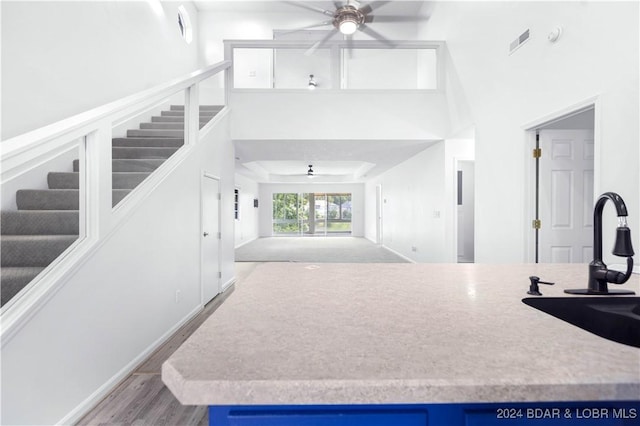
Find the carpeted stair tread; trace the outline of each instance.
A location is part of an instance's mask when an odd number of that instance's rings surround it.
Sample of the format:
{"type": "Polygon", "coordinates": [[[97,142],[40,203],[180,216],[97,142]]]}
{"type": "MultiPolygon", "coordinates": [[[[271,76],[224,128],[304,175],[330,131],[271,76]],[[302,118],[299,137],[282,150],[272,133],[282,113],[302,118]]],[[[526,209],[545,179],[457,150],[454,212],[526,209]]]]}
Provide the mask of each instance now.
{"type": "Polygon", "coordinates": [[[166,159],[121,159],[113,160],[112,165],[112,172],[144,172],[146,171],[151,172],[158,168],[166,159]]]}
{"type": "MultiPolygon", "coordinates": [[[[214,111],[218,112],[224,108],[226,106],[222,105],[200,105],[199,108],[200,112],[207,111],[214,111]]],[[[184,105],[170,105],[170,110],[173,111],[184,111],[185,107],[184,105]]]]}
{"type": "MultiPolygon", "coordinates": [[[[112,189],[133,189],[151,174],[148,172],[114,172],[112,175],[112,189]]],[[[79,172],[50,172],[48,175],[48,183],[50,189],[79,189],[79,172]]]]}
{"type": "Polygon", "coordinates": [[[112,183],[113,189],[133,189],[145,180],[151,173],[147,172],[112,172],[112,183]]]}
{"type": "MultiPolygon", "coordinates": [[[[184,129],[184,121],[180,122],[167,122],[163,123],[161,122],[157,122],[141,123],[140,126],[141,129],[184,129]]],[[[201,121],[199,127],[202,128],[206,123],[201,121]]]]}
{"type": "Polygon", "coordinates": [[[47,175],[47,181],[49,189],[79,189],[79,172],[49,172],[47,175]]]}
{"type": "MultiPolygon", "coordinates": [[[[116,159],[112,160],[112,172],[151,172],[158,168],[166,159],[162,158],[163,159],[116,159]]],[[[73,165],[73,170],[77,172],[79,169],[79,160],[74,160],[73,165]]]]}
{"type": "Polygon", "coordinates": [[[127,137],[158,137],[179,138],[184,136],[184,130],[151,129],[145,129],[147,130],[139,129],[132,129],[127,131],[127,137]]]}
{"type": "Polygon", "coordinates": [[[2,235],[66,235],[78,234],[79,230],[79,212],[76,210],[20,210],[16,211],[5,211],[1,212],[1,231],[2,235]]]}
{"type": "Polygon", "coordinates": [[[1,305],[3,305],[10,300],[36,277],[45,267],[2,267],[0,270],[0,284],[1,288],[0,292],[1,298],[1,305]]]}
{"type": "Polygon", "coordinates": [[[78,235],[3,235],[0,242],[2,252],[1,267],[46,267],[74,242],[78,239],[78,235]]]}
{"type": "Polygon", "coordinates": [[[167,159],[176,152],[179,148],[173,147],[112,147],[112,159],[167,159]]]}
{"type": "MultiPolygon", "coordinates": [[[[179,117],[184,118],[184,111],[162,111],[160,116],[179,117]]],[[[203,118],[210,118],[216,115],[218,111],[201,111],[199,112],[200,120],[203,120],[203,118]]]]}
{"type": "MultiPolygon", "coordinates": [[[[79,210],[79,189],[49,189],[45,190],[27,189],[17,191],[16,196],[16,202],[19,210],[79,210]]],[[[132,191],[129,189],[112,189],[112,205],[115,205],[132,191]]]]}
{"type": "Polygon", "coordinates": [[[131,191],[130,189],[113,189],[112,192],[112,206],[115,206],[127,196],[131,191]]]}
{"type": "MultiPolygon", "coordinates": [[[[167,122],[176,123],[184,123],[184,117],[185,116],[182,115],[178,116],[152,116],[151,118],[151,122],[162,122],[169,123],[167,122]]],[[[210,117],[200,117],[200,124],[206,124],[210,119],[210,117]]]]}
{"type": "Polygon", "coordinates": [[[112,138],[112,147],[179,147],[184,145],[184,138],[159,138],[137,137],[133,137],[129,138],[112,138]]]}
{"type": "Polygon", "coordinates": [[[79,190],[75,189],[50,189],[46,190],[30,189],[25,189],[16,191],[16,203],[19,210],[79,210],[79,190]]]}

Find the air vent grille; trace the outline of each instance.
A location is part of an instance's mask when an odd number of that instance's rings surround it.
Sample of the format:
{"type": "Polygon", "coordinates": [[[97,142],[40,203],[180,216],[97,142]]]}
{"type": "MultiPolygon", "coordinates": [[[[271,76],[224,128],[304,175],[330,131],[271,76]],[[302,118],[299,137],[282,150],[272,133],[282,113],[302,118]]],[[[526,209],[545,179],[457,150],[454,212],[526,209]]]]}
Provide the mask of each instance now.
{"type": "Polygon", "coordinates": [[[527,29],[514,40],[510,43],[509,55],[510,54],[511,54],[521,47],[525,42],[529,40],[530,35],[530,31],[531,30],[527,29]]]}

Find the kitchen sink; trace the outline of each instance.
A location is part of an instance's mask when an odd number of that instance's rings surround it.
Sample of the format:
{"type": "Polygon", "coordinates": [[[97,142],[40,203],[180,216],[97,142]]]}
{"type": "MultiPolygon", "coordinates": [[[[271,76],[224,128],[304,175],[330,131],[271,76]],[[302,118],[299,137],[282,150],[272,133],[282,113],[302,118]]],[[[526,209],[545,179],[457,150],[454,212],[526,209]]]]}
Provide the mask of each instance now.
{"type": "Polygon", "coordinates": [[[524,298],[521,302],[597,335],[616,342],[640,348],[640,297],[536,297],[524,298]]]}

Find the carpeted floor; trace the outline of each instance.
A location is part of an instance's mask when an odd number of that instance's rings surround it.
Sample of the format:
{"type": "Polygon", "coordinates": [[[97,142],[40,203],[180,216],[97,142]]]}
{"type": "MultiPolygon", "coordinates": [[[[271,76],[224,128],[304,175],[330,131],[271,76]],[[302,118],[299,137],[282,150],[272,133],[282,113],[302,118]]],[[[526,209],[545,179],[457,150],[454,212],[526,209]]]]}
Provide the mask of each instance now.
{"type": "Polygon", "coordinates": [[[382,247],[364,238],[350,237],[271,237],[267,238],[260,238],[240,247],[235,250],[235,262],[301,262],[324,263],[408,263],[405,259],[382,247]]]}

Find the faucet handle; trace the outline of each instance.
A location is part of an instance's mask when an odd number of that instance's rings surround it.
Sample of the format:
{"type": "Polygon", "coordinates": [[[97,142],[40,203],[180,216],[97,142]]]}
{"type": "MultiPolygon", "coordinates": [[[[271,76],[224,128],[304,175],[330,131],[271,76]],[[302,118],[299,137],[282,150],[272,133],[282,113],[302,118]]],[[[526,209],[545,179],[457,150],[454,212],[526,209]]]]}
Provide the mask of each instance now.
{"type": "Polygon", "coordinates": [[[633,266],[634,266],[632,257],[627,257],[627,269],[625,273],[613,270],[609,270],[605,269],[605,278],[607,282],[617,284],[622,284],[626,282],[630,277],[633,271],[633,266]]]}

